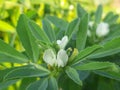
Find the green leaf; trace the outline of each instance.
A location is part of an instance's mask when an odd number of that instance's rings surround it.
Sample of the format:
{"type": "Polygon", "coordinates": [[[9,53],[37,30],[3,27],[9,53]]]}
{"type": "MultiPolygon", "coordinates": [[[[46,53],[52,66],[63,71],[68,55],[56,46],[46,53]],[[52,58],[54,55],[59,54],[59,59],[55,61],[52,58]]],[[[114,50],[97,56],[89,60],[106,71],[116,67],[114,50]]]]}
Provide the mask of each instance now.
{"type": "Polygon", "coordinates": [[[48,84],[48,88],[45,90],[58,90],[58,85],[56,80],[52,75],[49,79],[48,84]]]}
{"type": "Polygon", "coordinates": [[[116,22],[119,17],[119,15],[114,15],[109,21],[108,23],[111,24],[117,23],[116,22]]]}
{"type": "Polygon", "coordinates": [[[120,38],[115,38],[117,39],[114,39],[110,41],[103,45],[103,48],[100,49],[96,51],[88,57],[89,59],[98,58],[99,58],[111,55],[115,54],[120,52],[120,38]]]}
{"type": "Polygon", "coordinates": [[[16,83],[18,80],[18,79],[15,80],[5,81],[1,83],[0,84],[0,90],[2,90],[7,87],[11,85],[16,83]]]}
{"type": "Polygon", "coordinates": [[[110,27],[109,27],[111,31],[112,32],[108,34],[110,34],[114,32],[119,30],[120,32],[120,23],[117,23],[110,25],[110,27]]]}
{"type": "Polygon", "coordinates": [[[110,29],[112,30],[110,34],[108,34],[108,36],[100,43],[104,43],[116,38],[119,38],[120,36],[119,32],[120,34],[120,24],[116,25],[114,25],[114,27],[110,29]]]}
{"type": "Polygon", "coordinates": [[[95,23],[98,23],[96,24],[100,23],[102,16],[102,8],[103,10],[102,5],[99,5],[95,14],[95,23]]]}
{"type": "Polygon", "coordinates": [[[13,32],[15,32],[15,28],[6,22],[1,20],[0,21],[0,31],[7,32],[15,33],[13,32]]]}
{"type": "Polygon", "coordinates": [[[69,23],[69,24],[65,33],[65,35],[67,35],[69,39],[70,40],[73,34],[78,30],[78,26],[80,22],[80,19],[78,18],[76,19],[69,23]]]}
{"type": "Polygon", "coordinates": [[[28,61],[27,57],[22,54],[16,50],[12,47],[1,40],[0,41],[0,62],[6,62],[19,63],[24,63],[28,62],[28,61]]]}
{"type": "Polygon", "coordinates": [[[101,79],[100,77],[99,82],[97,85],[97,90],[120,90],[120,86],[119,83],[120,85],[119,81],[113,80],[102,78],[101,79]],[[109,81],[109,85],[108,83],[109,81]]]}
{"type": "Polygon", "coordinates": [[[69,78],[70,78],[76,83],[79,85],[82,85],[82,81],[80,80],[78,72],[73,68],[69,67],[67,67],[67,69],[65,71],[69,78]]]}
{"type": "Polygon", "coordinates": [[[21,80],[20,86],[18,90],[27,90],[25,89],[29,86],[28,85],[36,81],[36,77],[28,77],[30,78],[25,78],[21,80]]]}
{"type": "Polygon", "coordinates": [[[20,78],[33,77],[37,77],[49,75],[50,72],[46,69],[41,66],[41,68],[31,65],[24,67],[22,67],[22,66],[16,69],[12,70],[4,76],[5,81],[6,80],[11,79],[20,78]]]}
{"type": "Polygon", "coordinates": [[[87,13],[81,6],[80,4],[77,4],[77,16],[81,18],[87,13]]]}
{"type": "Polygon", "coordinates": [[[47,15],[46,18],[53,23],[56,27],[64,29],[67,25],[67,22],[62,19],[59,18],[55,16],[51,16],[47,15]]]}
{"type": "Polygon", "coordinates": [[[87,71],[83,70],[85,71],[82,70],[78,70],[80,71],[77,71],[79,75],[81,81],[82,79],[82,81],[85,80],[90,76],[91,72],[86,70],[87,71]]]}
{"type": "Polygon", "coordinates": [[[33,60],[35,63],[38,59],[39,55],[39,49],[37,44],[36,41],[35,37],[33,36],[30,29],[32,28],[29,28],[29,24],[28,23],[29,19],[23,14],[22,14],[19,19],[17,27],[17,32],[21,41],[22,41],[22,44],[25,49],[27,54],[29,58],[33,60]]]}
{"type": "Polygon", "coordinates": [[[33,21],[29,21],[29,27],[32,29],[30,29],[35,38],[41,41],[49,43],[48,42],[50,43],[50,41],[48,37],[44,31],[34,22],[33,21]]]}
{"type": "Polygon", "coordinates": [[[120,71],[116,71],[118,72],[111,70],[97,70],[93,72],[95,73],[102,76],[112,79],[119,81],[120,81],[120,71]]]}
{"type": "Polygon", "coordinates": [[[67,75],[61,77],[65,77],[59,81],[59,87],[63,90],[81,90],[81,87],[83,87],[77,84],[72,80],[68,77],[65,76],[67,75]]]}
{"type": "Polygon", "coordinates": [[[94,52],[98,49],[102,48],[101,47],[100,45],[93,45],[93,46],[86,48],[80,51],[78,55],[76,57],[74,61],[76,63],[77,63],[82,60],[86,60],[84,59],[87,58],[87,56],[88,56],[94,52]]]}
{"type": "Polygon", "coordinates": [[[116,14],[115,16],[113,12],[109,12],[104,19],[104,22],[106,22],[110,24],[112,24],[116,23],[116,22],[119,17],[120,16],[116,14]]]}
{"type": "Polygon", "coordinates": [[[63,20],[64,19],[61,19],[55,16],[51,16],[47,15],[46,18],[54,25],[55,33],[56,31],[56,36],[57,40],[62,38],[64,36],[65,30],[66,30],[68,26],[68,22],[63,20]]]}
{"type": "Polygon", "coordinates": [[[53,30],[51,25],[49,21],[46,19],[45,18],[42,22],[43,24],[43,28],[45,32],[49,38],[51,42],[56,42],[56,39],[54,30],[53,30]]]}
{"type": "Polygon", "coordinates": [[[10,68],[8,69],[0,70],[0,83],[4,81],[4,76],[9,72],[15,68],[10,68]]]}
{"type": "Polygon", "coordinates": [[[26,66],[18,67],[6,68],[7,69],[0,70],[0,82],[3,82],[4,80],[4,78],[8,73],[17,69],[24,68],[28,68],[33,66],[29,65],[24,65],[26,66]]]}
{"type": "Polygon", "coordinates": [[[109,22],[110,19],[114,16],[113,12],[109,12],[105,17],[103,21],[105,22],[109,22]]]}
{"type": "Polygon", "coordinates": [[[108,62],[90,62],[88,63],[82,64],[78,66],[76,66],[74,67],[78,70],[94,70],[107,68],[111,67],[115,64],[108,62]]]}
{"type": "MultiPolygon", "coordinates": [[[[6,73],[8,73],[16,69],[22,68],[20,67],[11,67],[13,68],[8,68],[1,70],[0,71],[0,82],[3,82],[4,80],[4,76],[8,74],[6,73]]],[[[25,66],[21,66],[24,67],[30,67],[27,65],[25,66]]]]}
{"type": "Polygon", "coordinates": [[[46,90],[46,89],[48,85],[48,79],[47,78],[45,79],[41,79],[37,81],[30,84],[27,88],[27,90],[46,90]]]}
{"type": "Polygon", "coordinates": [[[86,15],[82,17],[84,18],[82,18],[80,23],[79,26],[79,30],[77,31],[76,40],[76,47],[79,51],[85,48],[86,41],[87,37],[88,23],[88,18],[89,20],[88,14],[84,14],[86,15]]]}

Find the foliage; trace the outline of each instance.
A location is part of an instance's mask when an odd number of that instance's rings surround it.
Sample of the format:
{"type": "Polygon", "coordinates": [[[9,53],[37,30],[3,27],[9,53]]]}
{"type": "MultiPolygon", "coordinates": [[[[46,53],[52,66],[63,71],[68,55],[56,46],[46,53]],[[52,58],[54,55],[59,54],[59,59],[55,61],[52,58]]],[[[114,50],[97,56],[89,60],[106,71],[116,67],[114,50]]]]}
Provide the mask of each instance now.
{"type": "Polygon", "coordinates": [[[0,40],[0,64],[4,69],[0,71],[0,89],[7,89],[8,86],[13,85],[15,90],[58,90],[62,89],[63,90],[75,90],[73,89],[80,90],[105,90],[109,88],[111,90],[115,90],[120,89],[119,85],[120,77],[120,66],[119,68],[120,63],[114,61],[117,55],[119,61],[120,45],[119,47],[120,41],[120,36],[118,33],[120,32],[120,28],[118,23],[116,23],[119,15],[115,15],[111,12],[107,14],[103,19],[102,16],[102,6],[100,5],[94,15],[89,14],[80,4],[77,4],[77,17],[70,22],[65,21],[55,16],[47,15],[42,21],[42,27],[35,23],[31,18],[26,16],[25,14],[21,14],[18,21],[16,29],[17,35],[21,42],[23,47],[22,51],[18,51],[13,47],[6,43],[2,40],[0,40]],[[99,37],[96,33],[97,28],[101,21],[109,24],[109,32],[104,36],[99,37]],[[13,67],[9,68],[4,68],[3,62],[11,63],[13,67]],[[91,19],[93,23],[92,26],[88,25],[91,19]],[[17,62],[20,66],[14,66],[17,62]],[[17,86],[16,82],[20,82],[19,86],[17,86]],[[107,85],[108,80],[111,85],[107,85]],[[114,59],[111,61],[107,58],[114,59]]]}

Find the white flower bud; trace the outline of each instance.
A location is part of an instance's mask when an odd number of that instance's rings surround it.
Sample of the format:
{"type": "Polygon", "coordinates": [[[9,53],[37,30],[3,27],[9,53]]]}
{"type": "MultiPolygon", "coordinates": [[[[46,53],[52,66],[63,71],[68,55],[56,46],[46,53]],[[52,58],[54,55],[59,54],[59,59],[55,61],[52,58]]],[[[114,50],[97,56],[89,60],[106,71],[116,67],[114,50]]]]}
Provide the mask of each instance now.
{"type": "Polygon", "coordinates": [[[103,22],[99,23],[101,24],[98,24],[96,31],[96,35],[99,37],[101,37],[106,36],[109,32],[109,25],[107,23],[103,22]]]}
{"type": "Polygon", "coordinates": [[[92,21],[91,20],[88,24],[89,27],[93,27],[94,22],[92,21]]]}
{"type": "Polygon", "coordinates": [[[93,36],[91,34],[91,32],[88,28],[87,33],[88,37],[89,37],[93,36]]]}

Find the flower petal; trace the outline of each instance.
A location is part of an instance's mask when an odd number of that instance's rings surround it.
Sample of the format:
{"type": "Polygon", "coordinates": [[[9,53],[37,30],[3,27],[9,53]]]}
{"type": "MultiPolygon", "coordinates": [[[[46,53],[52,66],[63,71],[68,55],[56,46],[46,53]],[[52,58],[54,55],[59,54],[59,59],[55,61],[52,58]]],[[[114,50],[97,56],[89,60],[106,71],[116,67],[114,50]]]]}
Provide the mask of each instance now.
{"type": "Polygon", "coordinates": [[[61,40],[57,40],[57,41],[58,46],[61,42],[61,40]]]}
{"type": "Polygon", "coordinates": [[[48,64],[52,66],[56,63],[56,56],[53,50],[52,49],[49,49],[45,50],[43,57],[43,60],[48,64]]]}
{"type": "Polygon", "coordinates": [[[59,45],[60,49],[64,49],[68,42],[68,38],[69,37],[65,36],[61,39],[63,40],[57,40],[57,44],[59,45]]]}
{"type": "Polygon", "coordinates": [[[57,57],[57,61],[58,67],[63,67],[67,64],[68,58],[68,56],[65,50],[61,49],[58,51],[57,57]]]}

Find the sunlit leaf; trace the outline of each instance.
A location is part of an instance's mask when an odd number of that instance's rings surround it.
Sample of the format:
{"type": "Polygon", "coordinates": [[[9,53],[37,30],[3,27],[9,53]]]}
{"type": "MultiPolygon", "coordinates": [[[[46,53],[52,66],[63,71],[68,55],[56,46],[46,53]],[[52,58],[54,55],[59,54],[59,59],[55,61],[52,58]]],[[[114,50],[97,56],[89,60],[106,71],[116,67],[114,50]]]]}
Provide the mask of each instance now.
{"type": "Polygon", "coordinates": [[[0,31],[7,32],[15,33],[13,32],[15,32],[15,28],[11,25],[8,23],[4,21],[0,20],[0,31]]]}

